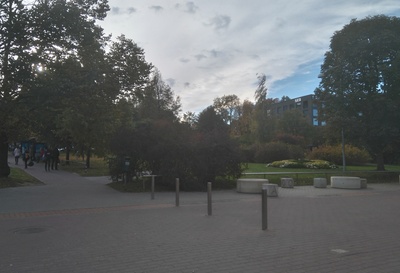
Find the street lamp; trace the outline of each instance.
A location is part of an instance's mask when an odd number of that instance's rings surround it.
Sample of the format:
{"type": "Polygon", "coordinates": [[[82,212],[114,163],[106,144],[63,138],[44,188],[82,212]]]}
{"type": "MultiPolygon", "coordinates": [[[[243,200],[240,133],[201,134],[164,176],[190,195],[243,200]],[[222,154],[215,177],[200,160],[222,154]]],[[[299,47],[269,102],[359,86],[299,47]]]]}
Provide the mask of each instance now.
{"type": "Polygon", "coordinates": [[[344,132],[343,125],[342,127],[341,133],[342,141],[342,162],[343,172],[347,171],[346,170],[346,166],[345,153],[345,147],[344,132]]]}

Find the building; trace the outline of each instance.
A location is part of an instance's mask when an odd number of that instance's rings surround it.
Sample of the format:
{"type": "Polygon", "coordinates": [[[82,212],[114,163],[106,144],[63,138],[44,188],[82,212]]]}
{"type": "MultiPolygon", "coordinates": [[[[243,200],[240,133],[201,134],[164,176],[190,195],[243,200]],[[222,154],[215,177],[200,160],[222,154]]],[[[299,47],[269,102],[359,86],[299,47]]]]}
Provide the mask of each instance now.
{"type": "Polygon", "coordinates": [[[296,109],[300,110],[309,123],[314,126],[322,126],[326,124],[318,120],[318,106],[315,100],[315,95],[307,95],[293,99],[280,100],[280,102],[273,104],[269,106],[268,113],[272,115],[276,115],[278,116],[282,115],[286,111],[296,109]]]}

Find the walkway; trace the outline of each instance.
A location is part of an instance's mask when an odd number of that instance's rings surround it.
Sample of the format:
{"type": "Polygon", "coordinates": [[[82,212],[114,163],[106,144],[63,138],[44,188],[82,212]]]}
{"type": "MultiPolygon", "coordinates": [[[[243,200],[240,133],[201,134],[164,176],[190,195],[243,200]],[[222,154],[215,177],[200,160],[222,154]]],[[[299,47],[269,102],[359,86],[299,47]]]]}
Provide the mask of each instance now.
{"type": "Polygon", "coordinates": [[[234,191],[213,191],[213,216],[207,216],[206,193],[197,192],[189,193],[181,192],[180,207],[175,207],[175,193],[156,193],[153,201],[148,193],[119,193],[106,186],[109,180],[103,177],[87,178],[61,171],[46,173],[40,163],[26,171],[46,183],[40,186],[0,189],[0,272],[36,272],[40,273],[55,272],[208,272],[400,272],[400,244],[398,228],[400,224],[400,183],[386,184],[372,184],[365,190],[317,189],[310,187],[296,187],[292,189],[279,189],[279,198],[268,198],[269,216],[268,230],[261,230],[261,196],[257,194],[239,194],[234,191]]]}

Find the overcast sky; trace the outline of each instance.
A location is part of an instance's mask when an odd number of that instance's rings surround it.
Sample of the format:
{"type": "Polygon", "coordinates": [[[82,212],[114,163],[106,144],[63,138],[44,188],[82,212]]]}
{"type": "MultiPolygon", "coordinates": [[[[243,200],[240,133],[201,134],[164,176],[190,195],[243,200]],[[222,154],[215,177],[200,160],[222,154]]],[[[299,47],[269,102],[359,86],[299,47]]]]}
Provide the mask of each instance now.
{"type": "Polygon", "coordinates": [[[213,104],[214,98],[234,94],[242,100],[247,99],[254,102],[254,92],[257,86],[257,74],[263,73],[267,76],[268,98],[280,98],[285,95],[293,98],[313,93],[319,82],[318,76],[325,52],[329,49],[330,39],[335,31],[340,30],[354,18],[362,19],[370,15],[384,14],[391,16],[400,16],[400,0],[283,0],[279,1],[263,0],[205,0],[191,1],[169,0],[108,0],[111,10],[102,24],[106,34],[112,34],[114,38],[122,34],[136,43],[144,50],[146,59],[159,69],[165,82],[169,84],[176,95],[181,97],[183,112],[191,111],[198,113],[213,104]]]}

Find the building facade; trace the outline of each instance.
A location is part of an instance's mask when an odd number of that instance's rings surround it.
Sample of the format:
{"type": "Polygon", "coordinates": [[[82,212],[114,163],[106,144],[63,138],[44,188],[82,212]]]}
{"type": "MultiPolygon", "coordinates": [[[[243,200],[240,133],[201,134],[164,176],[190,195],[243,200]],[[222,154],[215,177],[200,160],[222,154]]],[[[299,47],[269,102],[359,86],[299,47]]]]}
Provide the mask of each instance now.
{"type": "Polygon", "coordinates": [[[318,120],[318,106],[315,100],[315,95],[307,95],[292,99],[283,100],[277,103],[273,104],[269,107],[268,112],[271,115],[275,115],[280,116],[286,111],[297,109],[301,111],[309,123],[314,126],[322,126],[326,124],[318,120]]]}

